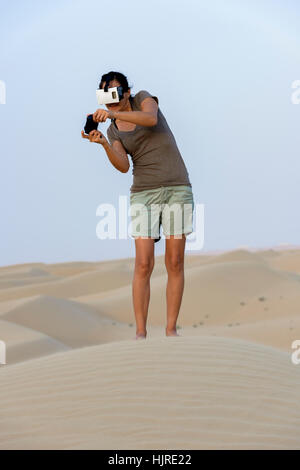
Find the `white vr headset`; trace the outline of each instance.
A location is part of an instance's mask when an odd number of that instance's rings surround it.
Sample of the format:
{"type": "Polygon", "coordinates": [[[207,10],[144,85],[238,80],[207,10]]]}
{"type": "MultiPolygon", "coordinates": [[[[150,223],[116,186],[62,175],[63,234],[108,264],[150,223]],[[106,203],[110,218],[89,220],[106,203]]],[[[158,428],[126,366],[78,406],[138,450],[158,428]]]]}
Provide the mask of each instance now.
{"type": "Polygon", "coordinates": [[[104,91],[104,89],[97,89],[96,92],[97,101],[99,105],[106,104],[118,103],[123,97],[123,87],[121,86],[117,86],[119,87],[114,87],[108,88],[108,91],[104,91]]]}

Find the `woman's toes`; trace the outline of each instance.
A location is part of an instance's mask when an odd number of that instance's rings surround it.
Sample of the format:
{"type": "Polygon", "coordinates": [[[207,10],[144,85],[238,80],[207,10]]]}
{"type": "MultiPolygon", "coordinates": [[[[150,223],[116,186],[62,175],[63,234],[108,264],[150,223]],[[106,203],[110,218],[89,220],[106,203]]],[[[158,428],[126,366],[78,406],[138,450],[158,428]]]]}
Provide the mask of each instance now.
{"type": "Polygon", "coordinates": [[[137,334],[135,338],[137,340],[142,339],[146,339],[146,336],[141,334],[137,334]]]}
{"type": "Polygon", "coordinates": [[[176,330],[169,330],[171,331],[166,330],[166,336],[182,336],[178,334],[176,330]]]}

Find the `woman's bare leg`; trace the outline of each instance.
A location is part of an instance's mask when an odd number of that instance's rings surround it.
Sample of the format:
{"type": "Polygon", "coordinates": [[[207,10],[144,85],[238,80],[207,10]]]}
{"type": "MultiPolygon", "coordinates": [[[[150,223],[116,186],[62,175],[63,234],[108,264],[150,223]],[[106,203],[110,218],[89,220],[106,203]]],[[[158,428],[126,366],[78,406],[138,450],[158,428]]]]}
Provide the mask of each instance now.
{"type": "Polygon", "coordinates": [[[154,239],[137,237],[135,240],[136,255],[135,260],[135,268],[133,282],[132,286],[133,302],[136,321],[136,336],[146,336],[147,332],[146,327],[150,297],[150,279],[154,266],[154,239]]]}
{"type": "Polygon", "coordinates": [[[186,237],[183,233],[182,238],[175,239],[172,235],[168,238],[166,237],[165,263],[168,274],[168,279],[166,292],[167,304],[167,319],[166,336],[177,336],[176,325],[182,300],[184,285],[184,256],[186,237]]]}

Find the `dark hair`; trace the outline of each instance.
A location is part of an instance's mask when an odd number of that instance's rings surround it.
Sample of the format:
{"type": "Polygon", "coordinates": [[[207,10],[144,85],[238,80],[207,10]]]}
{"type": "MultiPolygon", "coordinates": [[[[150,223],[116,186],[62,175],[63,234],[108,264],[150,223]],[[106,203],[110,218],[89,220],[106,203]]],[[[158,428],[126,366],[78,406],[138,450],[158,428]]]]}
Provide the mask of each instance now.
{"type": "Polygon", "coordinates": [[[101,80],[99,85],[99,89],[101,89],[103,85],[104,82],[106,82],[104,89],[106,92],[109,86],[109,82],[115,79],[119,81],[120,84],[123,88],[123,92],[127,92],[130,87],[129,86],[128,81],[126,76],[120,72],[112,71],[102,75],[101,80]]]}

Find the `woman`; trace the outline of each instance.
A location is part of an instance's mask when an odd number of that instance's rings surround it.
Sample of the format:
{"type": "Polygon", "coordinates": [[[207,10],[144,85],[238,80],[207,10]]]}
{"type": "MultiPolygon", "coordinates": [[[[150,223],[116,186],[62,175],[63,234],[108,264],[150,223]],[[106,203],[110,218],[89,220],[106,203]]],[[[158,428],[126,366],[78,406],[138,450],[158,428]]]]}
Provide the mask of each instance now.
{"type": "Polygon", "coordinates": [[[82,137],[102,145],[114,167],[125,174],[130,168],[128,153],[131,157],[133,164],[133,183],[130,189],[130,209],[142,207],[141,213],[131,212],[132,220],[132,236],[135,240],[136,259],[132,290],[136,324],[136,339],[145,339],[147,335],[146,325],[150,298],[150,279],[154,266],[154,243],[160,240],[160,228],[162,224],[166,242],[165,261],[168,277],[166,292],[167,306],[167,315],[166,336],[178,336],[176,324],[181,304],[184,287],[184,256],[186,235],[192,232],[194,202],[192,188],[187,170],[172,133],[158,105],[158,98],[143,90],[132,96],[126,76],[119,72],[112,71],[102,76],[99,89],[123,86],[123,97],[117,104],[106,104],[108,111],[99,108],[93,115],[94,122],[105,122],[107,118],[112,120],[107,132],[109,143],[101,131],[95,130],[86,135],[82,132],[82,137]],[[134,217],[138,213],[138,224],[133,227],[134,217]],[[170,207],[176,208],[174,214],[170,207]]]}

